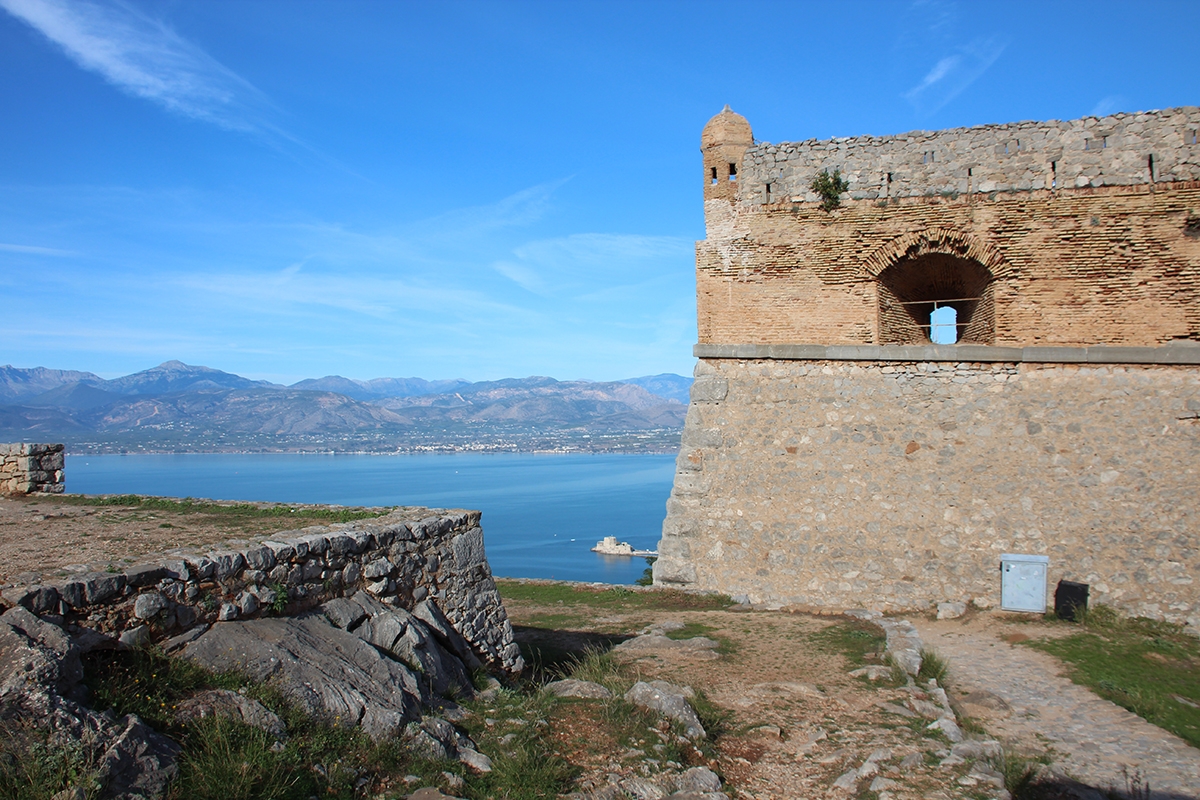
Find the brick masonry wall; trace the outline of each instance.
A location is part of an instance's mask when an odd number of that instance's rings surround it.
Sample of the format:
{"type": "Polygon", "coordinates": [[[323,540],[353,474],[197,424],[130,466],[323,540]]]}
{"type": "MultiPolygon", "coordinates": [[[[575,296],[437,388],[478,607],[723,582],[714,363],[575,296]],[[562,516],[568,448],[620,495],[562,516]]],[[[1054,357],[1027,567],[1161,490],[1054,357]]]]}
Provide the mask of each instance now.
{"type": "Polygon", "coordinates": [[[808,188],[819,171],[838,169],[849,182],[849,196],[854,199],[896,198],[946,193],[997,192],[1129,185],[1200,180],[1200,107],[1180,107],[1165,110],[1063,121],[1010,123],[933,131],[918,131],[892,136],[863,136],[776,144],[762,143],[746,149],[738,182],[738,200],[748,204],[785,201],[815,202],[820,199],[808,188]]]}
{"type": "Polygon", "coordinates": [[[1194,367],[1048,364],[704,359],[699,362],[655,571],[656,583],[729,592],[757,603],[837,608],[921,609],[941,601],[971,601],[983,608],[1000,604],[999,556],[1006,552],[1049,555],[1048,591],[1062,578],[1090,583],[1092,601],[1200,627],[1200,512],[1195,499],[1200,480],[1200,373],[1194,367]]]}
{"type": "Polygon", "coordinates": [[[519,673],[524,664],[485,556],[479,512],[405,508],[382,518],[273,534],[213,552],[175,550],[119,572],[83,572],[62,577],[27,575],[0,593],[4,606],[20,605],[35,613],[61,615],[69,626],[82,626],[130,645],[157,641],[173,647],[196,637],[219,621],[304,612],[334,597],[350,595],[361,588],[384,603],[412,611],[424,602],[433,602],[486,665],[505,672],[519,673]]]}
{"type": "Polygon", "coordinates": [[[757,344],[792,343],[881,344],[897,340],[882,335],[879,274],[900,257],[925,252],[956,253],[985,264],[994,276],[985,310],[995,321],[982,343],[1012,346],[1161,345],[1177,339],[1200,339],[1200,181],[1156,186],[1125,186],[948,197],[911,197],[887,201],[855,200],[828,214],[814,203],[744,206],[720,198],[705,201],[707,239],[697,244],[697,296],[700,343],[757,344]]]}
{"type": "Polygon", "coordinates": [[[64,444],[43,444],[15,443],[11,444],[0,444],[0,493],[14,495],[34,493],[62,493],[64,489],[64,444]]]}

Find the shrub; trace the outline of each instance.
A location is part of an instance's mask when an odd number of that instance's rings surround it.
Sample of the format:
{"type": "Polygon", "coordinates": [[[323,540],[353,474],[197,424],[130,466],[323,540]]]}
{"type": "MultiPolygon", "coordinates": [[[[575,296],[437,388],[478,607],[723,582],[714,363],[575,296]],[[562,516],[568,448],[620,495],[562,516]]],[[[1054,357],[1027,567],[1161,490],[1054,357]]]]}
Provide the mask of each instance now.
{"type": "Polygon", "coordinates": [[[823,170],[814,177],[810,186],[811,190],[822,198],[821,208],[826,211],[832,211],[841,205],[840,195],[849,189],[849,183],[841,176],[840,171],[835,169],[832,174],[827,170],[823,170]]]}

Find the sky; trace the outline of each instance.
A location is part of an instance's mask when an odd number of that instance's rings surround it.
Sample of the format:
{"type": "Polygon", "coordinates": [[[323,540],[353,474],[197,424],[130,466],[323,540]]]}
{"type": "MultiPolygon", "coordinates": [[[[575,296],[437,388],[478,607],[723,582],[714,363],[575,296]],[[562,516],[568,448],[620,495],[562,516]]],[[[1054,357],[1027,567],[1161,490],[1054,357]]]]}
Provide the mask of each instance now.
{"type": "Polygon", "coordinates": [[[1200,69],[1189,37],[1200,28],[1200,2],[952,2],[668,2],[423,2],[268,0],[0,0],[0,364],[86,370],[112,378],[175,359],[281,383],[322,376],[492,379],[533,375],[605,381],[664,372],[691,374],[696,336],[694,244],[703,234],[700,130],[726,103],[749,119],[758,140],[774,142],[1106,114],[1200,104],[1200,69]]]}

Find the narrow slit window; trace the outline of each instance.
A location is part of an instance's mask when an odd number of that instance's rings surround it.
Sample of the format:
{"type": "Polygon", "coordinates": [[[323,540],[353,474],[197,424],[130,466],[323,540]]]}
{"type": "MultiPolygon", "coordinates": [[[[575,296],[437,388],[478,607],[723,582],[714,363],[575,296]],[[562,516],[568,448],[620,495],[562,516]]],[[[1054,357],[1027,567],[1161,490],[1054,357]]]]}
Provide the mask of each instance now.
{"type": "Polygon", "coordinates": [[[1052,180],[1051,181],[1051,188],[1055,188],[1057,182],[1056,178],[1057,170],[1057,162],[1052,160],[1051,165],[1052,180]]]}
{"type": "Polygon", "coordinates": [[[1193,145],[1198,143],[1198,130],[1189,130],[1185,136],[1185,143],[1188,144],[1193,144],[1193,145]]]}
{"type": "Polygon", "coordinates": [[[729,181],[733,182],[737,182],[737,166],[733,163],[729,163],[729,181]]]}
{"type": "Polygon", "coordinates": [[[711,184],[715,186],[718,182],[718,171],[716,166],[711,167],[711,184]]]}
{"type": "Polygon", "coordinates": [[[1149,179],[1151,183],[1155,182],[1155,167],[1154,158],[1153,154],[1150,154],[1147,159],[1147,163],[1149,175],[1149,179]]]}
{"type": "Polygon", "coordinates": [[[765,202],[770,203],[771,199],[771,183],[765,183],[765,202]]]}

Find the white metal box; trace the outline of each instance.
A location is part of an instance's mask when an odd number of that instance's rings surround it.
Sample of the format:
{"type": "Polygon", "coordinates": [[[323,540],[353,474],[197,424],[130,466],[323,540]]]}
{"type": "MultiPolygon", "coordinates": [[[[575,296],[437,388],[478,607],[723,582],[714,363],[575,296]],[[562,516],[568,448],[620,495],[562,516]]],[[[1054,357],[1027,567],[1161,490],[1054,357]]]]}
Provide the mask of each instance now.
{"type": "Polygon", "coordinates": [[[1001,559],[1001,610],[1044,613],[1046,609],[1047,575],[1049,560],[1048,556],[1017,554],[1002,554],[1001,559]]]}

